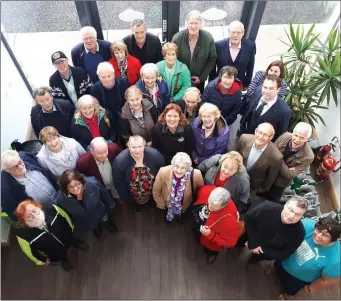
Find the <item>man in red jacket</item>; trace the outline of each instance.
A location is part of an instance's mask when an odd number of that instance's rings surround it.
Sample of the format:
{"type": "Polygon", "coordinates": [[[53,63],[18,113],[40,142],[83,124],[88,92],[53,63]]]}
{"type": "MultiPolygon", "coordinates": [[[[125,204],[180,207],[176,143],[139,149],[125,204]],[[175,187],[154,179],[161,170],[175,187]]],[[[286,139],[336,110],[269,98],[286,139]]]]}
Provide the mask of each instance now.
{"type": "Polygon", "coordinates": [[[118,199],[119,197],[117,191],[113,182],[112,169],[112,163],[115,158],[121,151],[117,144],[108,144],[106,140],[102,137],[96,137],[91,141],[90,146],[90,150],[79,157],[77,161],[76,169],[82,173],[86,176],[93,176],[101,182],[110,192],[114,198],[118,199]]]}
{"type": "Polygon", "coordinates": [[[197,193],[197,199],[194,205],[193,212],[196,222],[196,224],[193,230],[194,237],[203,245],[207,255],[207,263],[211,264],[215,261],[218,254],[224,248],[231,248],[235,246],[238,240],[239,235],[238,224],[239,215],[230,194],[226,189],[212,185],[207,185],[200,188],[197,193]]]}

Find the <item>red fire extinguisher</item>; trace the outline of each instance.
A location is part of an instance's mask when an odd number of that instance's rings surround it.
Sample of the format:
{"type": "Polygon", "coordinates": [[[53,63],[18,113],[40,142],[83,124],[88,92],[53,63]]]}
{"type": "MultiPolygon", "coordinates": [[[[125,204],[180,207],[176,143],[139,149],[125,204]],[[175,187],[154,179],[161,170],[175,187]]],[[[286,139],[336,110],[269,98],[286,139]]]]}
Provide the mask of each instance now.
{"type": "Polygon", "coordinates": [[[328,155],[324,157],[318,169],[317,170],[317,175],[320,180],[325,179],[326,179],[329,174],[330,174],[340,161],[338,161],[329,153],[328,155]]]}
{"type": "Polygon", "coordinates": [[[314,160],[314,164],[320,164],[324,157],[328,155],[331,152],[332,148],[330,144],[329,144],[321,147],[320,148],[316,154],[314,160]]]}

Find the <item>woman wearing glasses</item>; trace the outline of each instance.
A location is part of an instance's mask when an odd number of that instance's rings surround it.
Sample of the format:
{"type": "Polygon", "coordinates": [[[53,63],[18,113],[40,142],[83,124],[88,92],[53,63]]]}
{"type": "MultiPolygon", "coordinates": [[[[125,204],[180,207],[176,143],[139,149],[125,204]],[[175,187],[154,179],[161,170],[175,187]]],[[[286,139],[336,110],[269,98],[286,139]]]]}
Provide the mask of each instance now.
{"type": "Polygon", "coordinates": [[[320,218],[317,222],[311,219],[302,219],[305,231],[305,237],[302,243],[293,254],[283,261],[276,260],[274,266],[278,277],[283,287],[283,292],[279,294],[278,299],[283,300],[290,299],[302,289],[304,293],[309,295],[315,292],[324,290],[328,287],[334,284],[340,283],[340,244],[338,240],[340,238],[341,230],[340,222],[335,218],[329,216],[320,218]]]}
{"type": "Polygon", "coordinates": [[[107,228],[109,232],[113,232],[117,230],[115,225],[111,220],[109,216],[109,211],[115,206],[115,202],[103,185],[94,177],[86,177],[78,171],[74,171],[68,170],[63,173],[59,181],[60,190],[58,196],[58,205],[64,209],[71,217],[76,227],[79,227],[85,229],[92,230],[98,239],[101,233],[102,223],[107,228]]]}

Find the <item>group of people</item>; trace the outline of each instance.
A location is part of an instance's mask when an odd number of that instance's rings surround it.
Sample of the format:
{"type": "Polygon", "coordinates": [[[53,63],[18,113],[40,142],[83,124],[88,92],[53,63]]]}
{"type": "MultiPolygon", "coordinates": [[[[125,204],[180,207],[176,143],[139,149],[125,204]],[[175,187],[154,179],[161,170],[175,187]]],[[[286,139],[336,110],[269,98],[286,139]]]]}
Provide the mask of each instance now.
{"type": "MultiPolygon", "coordinates": [[[[215,43],[211,34],[201,28],[202,20],[200,12],[192,11],[187,16],[185,29],[174,35],[173,39],[162,47],[159,38],[148,32],[142,19],[132,22],[132,35],[112,43],[98,39],[95,29],[87,26],[81,29],[82,42],[72,49],[72,67],[63,52],[57,51],[50,57],[57,70],[50,78],[50,87],[40,87],[33,92],[36,103],[31,112],[32,128],[43,145],[37,154],[8,150],[2,153],[1,199],[2,211],[21,226],[17,233],[18,243],[27,256],[39,265],[60,264],[66,271],[72,268],[66,254],[69,247],[73,246],[85,252],[90,247],[73,233],[75,228],[91,230],[98,239],[104,226],[109,232],[116,232],[117,228],[112,216],[116,203],[132,204],[136,213],[155,207],[164,211],[164,221],[168,224],[176,222],[182,224],[186,212],[191,211],[194,218],[193,234],[207,252],[207,264],[213,264],[222,248],[247,247],[250,251],[249,264],[262,260],[275,260],[276,271],[285,291],[279,298],[285,299],[303,289],[308,293],[320,290],[340,280],[340,223],[331,217],[323,218],[316,222],[303,218],[308,206],[304,197],[292,197],[284,206],[279,203],[284,190],[298,174],[307,169],[313,161],[314,155],[307,142],[313,132],[311,126],[304,122],[298,123],[292,133],[287,132],[292,110],[284,101],[287,85],[283,77],[284,67],[281,61],[273,61],[264,72],[257,72],[252,80],[256,48],[254,41],[243,39],[244,25],[234,20],[229,27],[229,38],[215,43]],[[238,114],[242,115],[235,150],[228,149],[230,134],[229,128],[237,119],[238,114]],[[256,195],[266,198],[262,203],[253,205],[256,195]]],[[[269,266],[265,272],[270,275],[273,269],[269,266]]]]}

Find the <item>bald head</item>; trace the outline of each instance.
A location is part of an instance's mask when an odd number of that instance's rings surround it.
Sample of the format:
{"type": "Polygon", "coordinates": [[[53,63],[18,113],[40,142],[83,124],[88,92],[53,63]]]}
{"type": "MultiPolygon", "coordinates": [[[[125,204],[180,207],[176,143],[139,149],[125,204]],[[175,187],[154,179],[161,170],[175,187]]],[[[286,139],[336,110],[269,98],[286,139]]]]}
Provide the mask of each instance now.
{"type": "Polygon", "coordinates": [[[106,140],[102,137],[97,137],[93,139],[90,144],[90,151],[94,157],[97,161],[103,163],[107,160],[108,154],[108,144],[106,140]]]}
{"type": "Polygon", "coordinates": [[[259,124],[255,131],[255,137],[256,137],[255,141],[256,147],[261,148],[265,147],[273,138],[275,133],[274,127],[269,123],[261,123],[263,124],[259,124]]]}

